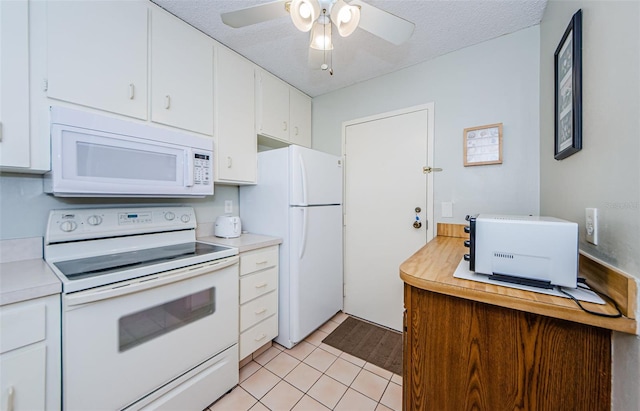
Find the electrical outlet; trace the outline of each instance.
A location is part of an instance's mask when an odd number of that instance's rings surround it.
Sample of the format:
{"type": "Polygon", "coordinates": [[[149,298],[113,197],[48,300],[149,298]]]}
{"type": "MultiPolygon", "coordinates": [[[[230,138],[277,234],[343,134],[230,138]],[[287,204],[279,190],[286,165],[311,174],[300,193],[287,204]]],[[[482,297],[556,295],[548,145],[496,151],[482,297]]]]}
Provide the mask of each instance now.
{"type": "Polygon", "coordinates": [[[232,213],[233,211],[233,204],[232,200],[225,200],[224,205],[224,212],[227,213],[232,213]]]}
{"type": "Polygon", "coordinates": [[[598,229],[597,208],[586,208],[586,241],[595,245],[599,244],[598,243],[598,229]]]}

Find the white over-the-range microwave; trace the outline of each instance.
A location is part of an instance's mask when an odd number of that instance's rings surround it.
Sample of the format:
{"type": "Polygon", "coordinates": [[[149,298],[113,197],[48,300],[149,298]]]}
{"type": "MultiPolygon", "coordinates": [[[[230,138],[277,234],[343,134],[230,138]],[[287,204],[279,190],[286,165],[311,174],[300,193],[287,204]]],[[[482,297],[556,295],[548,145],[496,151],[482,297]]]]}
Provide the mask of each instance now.
{"type": "Polygon", "coordinates": [[[51,171],[44,177],[44,191],[60,197],[202,197],[213,194],[213,140],[206,137],[112,117],[64,107],[51,107],[51,171]]]}

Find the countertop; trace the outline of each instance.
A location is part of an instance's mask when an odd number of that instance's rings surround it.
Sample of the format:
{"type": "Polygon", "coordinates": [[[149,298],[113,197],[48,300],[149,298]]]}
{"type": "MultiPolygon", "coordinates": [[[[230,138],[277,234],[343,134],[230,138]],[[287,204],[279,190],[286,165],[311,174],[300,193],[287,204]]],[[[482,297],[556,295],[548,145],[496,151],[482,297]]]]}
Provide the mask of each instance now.
{"type": "Polygon", "coordinates": [[[2,263],[0,265],[0,306],[61,293],[62,289],[61,283],[57,277],[42,258],[2,263]]]}
{"type": "MultiPolygon", "coordinates": [[[[632,334],[638,334],[636,319],[627,317],[615,318],[601,317],[584,312],[570,299],[468,280],[453,277],[454,272],[468,249],[464,247],[462,238],[457,237],[437,236],[400,265],[400,277],[408,285],[429,291],[537,314],[632,334]]],[[[590,310],[611,314],[616,312],[612,304],[602,305],[583,303],[590,310]]],[[[626,287],[633,288],[629,294],[629,298],[636,298],[635,284],[630,279],[626,287]]],[[[584,272],[581,258],[580,275],[589,278],[589,272],[584,272]]],[[[618,301],[619,306],[625,305],[618,301]]]]}
{"type": "Polygon", "coordinates": [[[238,248],[240,253],[270,246],[277,245],[282,243],[282,239],[277,237],[268,236],[248,233],[244,233],[240,237],[234,238],[223,238],[212,236],[200,237],[196,239],[203,242],[228,246],[238,248]]]}
{"type": "Polygon", "coordinates": [[[61,293],[62,289],[62,284],[43,259],[43,237],[38,237],[0,240],[0,306],[61,293]]]}

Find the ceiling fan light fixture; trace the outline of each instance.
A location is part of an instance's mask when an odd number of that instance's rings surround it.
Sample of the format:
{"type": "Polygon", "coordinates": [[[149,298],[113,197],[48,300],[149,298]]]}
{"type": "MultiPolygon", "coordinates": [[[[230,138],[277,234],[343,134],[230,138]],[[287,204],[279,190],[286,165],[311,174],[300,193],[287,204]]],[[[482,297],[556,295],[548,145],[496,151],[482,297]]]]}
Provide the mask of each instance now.
{"type": "Polygon", "coordinates": [[[311,31],[311,36],[310,47],[317,50],[333,50],[330,26],[328,31],[326,28],[329,23],[327,25],[315,22],[311,31]]]}
{"type": "Polygon", "coordinates": [[[292,0],[289,9],[290,14],[292,21],[298,30],[303,32],[307,32],[312,29],[313,24],[320,14],[320,6],[318,0],[292,0]]]}
{"type": "Polygon", "coordinates": [[[360,7],[348,5],[344,0],[337,0],[333,5],[331,9],[331,20],[336,26],[341,37],[346,37],[353,33],[358,26],[360,19],[360,7]]]}

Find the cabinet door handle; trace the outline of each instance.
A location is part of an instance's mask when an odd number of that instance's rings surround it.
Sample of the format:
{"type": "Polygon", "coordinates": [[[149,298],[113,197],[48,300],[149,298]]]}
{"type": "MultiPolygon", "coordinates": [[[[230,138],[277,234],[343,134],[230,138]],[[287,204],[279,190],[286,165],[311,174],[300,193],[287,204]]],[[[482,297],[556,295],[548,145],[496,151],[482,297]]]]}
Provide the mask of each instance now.
{"type": "Polygon", "coordinates": [[[267,335],[263,333],[261,334],[253,340],[258,341],[263,340],[266,336],[267,335]]]}
{"type": "Polygon", "coordinates": [[[228,168],[232,168],[232,159],[229,155],[227,158],[227,166],[228,168]]]}
{"type": "Polygon", "coordinates": [[[256,288],[263,288],[267,286],[267,283],[265,282],[261,282],[263,283],[256,284],[255,287],[256,288]]]}
{"type": "Polygon", "coordinates": [[[258,315],[263,313],[267,311],[267,309],[263,307],[263,308],[257,311],[255,311],[255,314],[258,315]]]}
{"type": "Polygon", "coordinates": [[[298,136],[299,132],[299,130],[297,126],[294,127],[294,132],[295,136],[298,136]]]}
{"type": "Polygon", "coordinates": [[[286,121],[283,121],[283,131],[287,131],[288,125],[286,121]]]}
{"type": "Polygon", "coordinates": [[[135,85],[132,83],[130,83],[129,86],[129,99],[132,100],[135,98],[135,85]]]}
{"type": "Polygon", "coordinates": [[[171,102],[171,98],[170,95],[166,95],[165,98],[165,109],[170,109],[171,102]]]}
{"type": "Polygon", "coordinates": [[[2,122],[0,122],[0,142],[2,142],[3,133],[1,132],[3,131],[2,126],[2,122]]]}
{"type": "Polygon", "coordinates": [[[12,385],[8,387],[7,404],[7,411],[13,411],[14,409],[14,401],[15,391],[12,385]]]}

